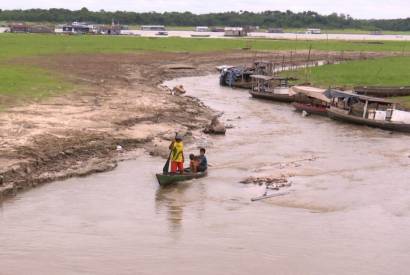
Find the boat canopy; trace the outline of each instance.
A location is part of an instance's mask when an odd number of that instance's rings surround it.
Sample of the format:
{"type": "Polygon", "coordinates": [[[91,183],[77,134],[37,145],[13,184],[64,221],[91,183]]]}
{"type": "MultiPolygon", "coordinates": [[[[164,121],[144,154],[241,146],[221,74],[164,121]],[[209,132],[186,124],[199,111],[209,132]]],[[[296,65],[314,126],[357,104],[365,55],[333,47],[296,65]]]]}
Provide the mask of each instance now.
{"type": "Polygon", "coordinates": [[[275,76],[258,75],[251,75],[250,77],[257,80],[262,80],[266,81],[275,80],[287,80],[290,78],[275,76]]]}
{"type": "Polygon", "coordinates": [[[356,94],[354,92],[350,91],[342,91],[330,89],[326,91],[326,96],[330,97],[331,98],[354,98],[359,100],[377,103],[386,104],[396,104],[396,102],[391,100],[380,98],[356,94]]]}
{"type": "Polygon", "coordinates": [[[324,89],[308,86],[292,86],[289,92],[290,95],[302,94],[312,98],[318,99],[325,102],[330,103],[331,101],[331,99],[324,93],[326,93],[326,89],[324,89]]]}

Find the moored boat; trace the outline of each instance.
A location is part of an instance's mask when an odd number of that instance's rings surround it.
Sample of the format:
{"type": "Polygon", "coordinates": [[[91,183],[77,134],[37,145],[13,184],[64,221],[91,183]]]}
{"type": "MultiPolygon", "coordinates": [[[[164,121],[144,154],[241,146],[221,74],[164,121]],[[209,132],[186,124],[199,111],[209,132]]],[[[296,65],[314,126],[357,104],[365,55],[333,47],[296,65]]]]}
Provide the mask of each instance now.
{"type": "Polygon", "coordinates": [[[320,115],[327,116],[327,109],[331,100],[326,95],[326,90],[309,86],[295,86],[291,88],[290,93],[296,96],[295,102],[292,104],[296,111],[304,111],[310,114],[320,115]]]}
{"type": "Polygon", "coordinates": [[[379,86],[356,86],[358,87],[354,87],[354,92],[358,94],[376,97],[391,97],[406,96],[410,96],[410,87],[408,86],[395,87],[379,86]]]}
{"type": "Polygon", "coordinates": [[[271,92],[263,92],[251,90],[248,92],[250,93],[252,97],[257,98],[275,101],[290,103],[294,101],[294,97],[289,95],[290,94],[283,94],[271,92]]]}
{"type": "Polygon", "coordinates": [[[221,66],[217,67],[220,72],[220,85],[225,86],[238,88],[249,89],[252,87],[252,80],[251,75],[270,75],[274,73],[274,65],[269,62],[255,62],[249,66],[241,66],[237,67],[229,66],[221,66]]]}
{"type": "Polygon", "coordinates": [[[255,98],[258,98],[289,103],[295,101],[295,96],[290,94],[290,88],[288,84],[289,79],[287,78],[275,76],[256,75],[252,75],[252,88],[249,93],[255,98]]]}
{"type": "Polygon", "coordinates": [[[355,94],[351,92],[331,91],[333,95],[332,101],[327,114],[333,119],[339,120],[351,123],[370,126],[392,131],[410,132],[410,112],[397,109],[397,103],[393,101],[384,99],[355,94]]]}
{"type": "Polygon", "coordinates": [[[162,174],[156,174],[156,179],[157,177],[158,183],[162,186],[166,186],[172,184],[178,183],[179,182],[186,181],[194,179],[206,177],[207,175],[207,171],[203,172],[193,173],[187,172],[183,174],[173,174],[169,173],[165,174],[161,173],[162,174]]]}

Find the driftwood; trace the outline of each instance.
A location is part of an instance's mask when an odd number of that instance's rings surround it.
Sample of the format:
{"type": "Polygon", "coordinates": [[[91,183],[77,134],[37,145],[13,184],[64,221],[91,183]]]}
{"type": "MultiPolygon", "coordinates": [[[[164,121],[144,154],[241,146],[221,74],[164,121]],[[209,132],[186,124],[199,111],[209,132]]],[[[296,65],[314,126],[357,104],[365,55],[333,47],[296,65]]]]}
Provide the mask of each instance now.
{"type": "Polygon", "coordinates": [[[265,195],[265,194],[259,197],[252,198],[251,201],[257,201],[266,199],[274,197],[283,196],[288,194],[291,192],[284,192],[280,193],[276,193],[268,195],[265,195]]]}

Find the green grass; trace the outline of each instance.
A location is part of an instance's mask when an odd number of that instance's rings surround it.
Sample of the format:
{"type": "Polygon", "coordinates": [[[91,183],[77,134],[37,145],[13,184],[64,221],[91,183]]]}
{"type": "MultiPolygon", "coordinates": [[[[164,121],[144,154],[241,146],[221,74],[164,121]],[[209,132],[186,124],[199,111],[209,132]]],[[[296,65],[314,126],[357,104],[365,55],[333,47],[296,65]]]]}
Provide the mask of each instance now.
{"type": "Polygon", "coordinates": [[[398,100],[403,106],[409,109],[410,109],[410,96],[406,96],[402,97],[398,97],[392,98],[398,100]]]}
{"type": "Polygon", "coordinates": [[[342,64],[328,65],[305,69],[302,69],[295,72],[286,72],[283,74],[292,75],[300,79],[300,81],[308,81],[317,86],[325,87],[334,86],[340,86],[351,87],[360,85],[379,86],[410,86],[410,57],[388,57],[390,58],[385,58],[356,61],[350,61],[342,64]]]}
{"type": "Polygon", "coordinates": [[[79,36],[24,34],[0,34],[0,97],[41,98],[60,92],[69,90],[70,85],[61,80],[55,74],[32,67],[26,66],[9,66],[14,58],[20,58],[36,56],[47,56],[55,54],[82,53],[136,53],[146,51],[177,52],[201,52],[224,51],[239,49],[250,46],[253,50],[267,51],[284,50],[305,50],[309,49],[327,51],[410,51],[410,43],[403,41],[390,41],[377,44],[360,41],[298,41],[255,39],[217,39],[171,38],[150,38],[126,36],[93,36],[89,35],[79,36]]]}
{"type": "Polygon", "coordinates": [[[72,53],[102,53],[106,52],[113,53],[151,51],[177,52],[182,51],[196,52],[219,51],[239,49],[249,45],[256,50],[302,50],[311,47],[315,50],[350,51],[410,51],[410,42],[402,41],[386,41],[379,44],[371,43],[363,41],[339,41],[335,40],[327,41],[311,41],[301,40],[297,41],[285,40],[251,39],[211,39],[189,38],[178,38],[174,37],[166,38],[152,38],[125,36],[93,36],[89,35],[79,36],[49,35],[29,34],[0,34],[0,62],[2,59],[24,56],[72,53]]]}
{"type": "Polygon", "coordinates": [[[38,99],[51,95],[51,94],[59,91],[63,91],[72,87],[56,76],[47,71],[35,68],[22,66],[0,66],[0,90],[2,95],[6,95],[20,97],[32,97],[38,99]]]}
{"type": "MultiPolygon", "coordinates": [[[[325,88],[330,87],[340,87],[351,88],[355,86],[410,86],[410,57],[391,57],[385,58],[360,61],[352,61],[340,64],[322,66],[313,68],[303,69],[293,72],[286,72],[282,75],[293,76],[299,79],[298,82],[309,82],[313,85],[325,88]]],[[[410,97],[399,97],[398,100],[405,106],[410,108],[410,97]]]]}

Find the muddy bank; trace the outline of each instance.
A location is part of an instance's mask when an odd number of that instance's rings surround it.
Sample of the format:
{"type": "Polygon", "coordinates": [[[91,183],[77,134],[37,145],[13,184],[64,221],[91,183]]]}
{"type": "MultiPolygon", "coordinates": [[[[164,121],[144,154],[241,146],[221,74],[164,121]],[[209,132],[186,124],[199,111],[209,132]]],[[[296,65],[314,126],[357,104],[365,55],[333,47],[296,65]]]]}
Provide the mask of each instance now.
{"type": "MultiPolygon", "coordinates": [[[[177,130],[187,135],[187,142],[210,121],[214,113],[195,98],[174,96],[157,86],[164,80],[185,76],[203,75],[215,70],[215,66],[224,63],[234,65],[248,63],[257,60],[267,60],[279,62],[292,58],[292,62],[303,62],[306,58],[307,52],[290,52],[261,53],[238,51],[229,53],[209,53],[205,54],[175,53],[119,54],[93,54],[54,56],[43,58],[18,59],[12,62],[35,65],[62,75],[68,80],[78,85],[77,91],[67,95],[57,96],[44,101],[11,108],[0,114],[0,172],[2,184],[0,191],[3,197],[36,185],[55,180],[109,170],[115,167],[117,161],[132,157],[132,152],[137,148],[142,148],[154,155],[164,155],[169,141],[177,130]],[[117,151],[118,146],[123,149],[117,151]]],[[[381,57],[384,53],[344,53],[343,59],[355,59],[381,57]]],[[[316,52],[311,55],[310,60],[336,59],[340,58],[340,53],[324,53],[316,52]]]]}

